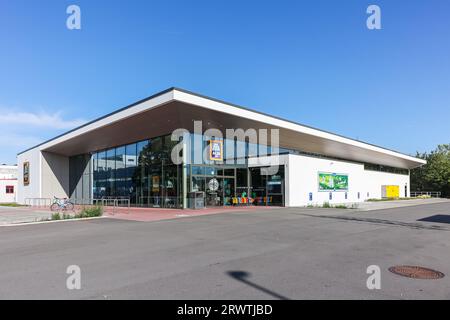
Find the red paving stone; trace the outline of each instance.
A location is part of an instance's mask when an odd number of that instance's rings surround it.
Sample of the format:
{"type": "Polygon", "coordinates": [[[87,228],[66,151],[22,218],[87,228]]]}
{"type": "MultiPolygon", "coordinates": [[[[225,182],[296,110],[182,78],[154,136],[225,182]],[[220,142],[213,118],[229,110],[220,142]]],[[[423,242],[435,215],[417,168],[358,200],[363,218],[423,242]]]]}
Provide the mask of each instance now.
{"type": "MultiPolygon", "coordinates": [[[[128,208],[124,207],[109,207],[104,207],[104,212],[103,216],[109,218],[123,220],[127,220],[144,222],[165,220],[199,216],[223,213],[240,212],[278,208],[273,206],[253,206],[231,207],[220,207],[200,209],[196,210],[192,209],[176,209],[154,208],[140,208],[132,207],[128,208]]],[[[39,207],[22,207],[18,209],[2,210],[2,213],[14,215],[20,212],[33,211],[44,213],[46,212],[51,213],[49,206],[43,206],[39,207]]],[[[75,206],[73,213],[77,213],[85,206],[75,206]]],[[[72,211],[68,211],[69,214],[72,211]]]]}
{"type": "Polygon", "coordinates": [[[247,207],[231,207],[209,208],[195,210],[193,209],[174,209],[152,208],[113,208],[115,209],[109,208],[105,210],[104,217],[116,219],[138,221],[144,222],[165,220],[207,215],[223,213],[252,211],[273,208],[275,207],[251,206],[247,207]]]}

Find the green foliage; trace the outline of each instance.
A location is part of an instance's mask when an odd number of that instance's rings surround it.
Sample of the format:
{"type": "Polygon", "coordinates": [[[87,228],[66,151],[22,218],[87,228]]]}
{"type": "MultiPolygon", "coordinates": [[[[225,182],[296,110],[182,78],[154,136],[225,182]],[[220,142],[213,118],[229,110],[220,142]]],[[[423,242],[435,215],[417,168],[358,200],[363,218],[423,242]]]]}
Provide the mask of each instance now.
{"type": "Polygon", "coordinates": [[[61,220],[61,217],[59,213],[53,213],[51,216],[51,220],[61,220]]]}
{"type": "Polygon", "coordinates": [[[450,197],[450,144],[443,144],[438,146],[435,150],[429,153],[417,153],[417,157],[427,160],[427,164],[421,167],[411,170],[411,191],[439,191],[442,193],[442,197],[450,197]]]}
{"type": "Polygon", "coordinates": [[[333,205],[328,202],[324,202],[322,205],[316,204],[309,204],[308,203],[307,208],[328,208],[347,209],[357,209],[358,207],[359,206],[355,203],[352,203],[350,206],[346,204],[341,204],[333,205]]]}
{"type": "Polygon", "coordinates": [[[73,218],[71,217],[73,216],[67,213],[64,213],[62,219],[64,220],[73,218]]]}
{"type": "Polygon", "coordinates": [[[0,203],[0,206],[11,207],[25,207],[25,205],[18,204],[16,203],[0,203]]]}
{"type": "Polygon", "coordinates": [[[85,207],[79,214],[75,215],[75,218],[84,218],[97,217],[102,216],[103,212],[103,208],[100,206],[93,206],[91,207],[85,207]]]}
{"type": "Polygon", "coordinates": [[[324,202],[322,207],[325,208],[331,208],[331,206],[329,202],[324,202]]]}
{"type": "Polygon", "coordinates": [[[45,219],[46,221],[49,220],[61,220],[76,219],[85,218],[98,217],[102,216],[103,212],[103,208],[100,206],[91,206],[89,207],[84,207],[81,211],[80,213],[76,214],[63,213],[62,215],[59,213],[53,213],[50,219],[45,219]]]}

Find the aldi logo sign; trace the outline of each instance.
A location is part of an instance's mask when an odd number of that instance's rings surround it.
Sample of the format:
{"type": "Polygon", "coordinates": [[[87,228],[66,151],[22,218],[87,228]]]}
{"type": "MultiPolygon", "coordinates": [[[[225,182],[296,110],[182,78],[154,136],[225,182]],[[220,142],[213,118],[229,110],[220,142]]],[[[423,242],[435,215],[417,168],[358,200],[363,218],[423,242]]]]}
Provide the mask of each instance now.
{"type": "Polygon", "coordinates": [[[222,161],[223,159],[223,142],[218,140],[210,140],[209,147],[210,145],[210,160],[215,161],[222,161]]]}

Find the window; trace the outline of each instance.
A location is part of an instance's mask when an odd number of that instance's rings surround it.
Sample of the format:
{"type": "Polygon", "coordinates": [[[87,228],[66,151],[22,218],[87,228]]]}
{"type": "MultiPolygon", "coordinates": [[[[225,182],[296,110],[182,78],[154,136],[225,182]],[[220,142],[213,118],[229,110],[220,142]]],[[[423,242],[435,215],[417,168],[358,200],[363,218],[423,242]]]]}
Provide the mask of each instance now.
{"type": "Polygon", "coordinates": [[[408,175],[409,173],[408,169],[405,169],[387,166],[380,165],[368,163],[364,163],[364,169],[367,170],[377,171],[393,173],[397,174],[408,175]]]}
{"type": "Polygon", "coordinates": [[[205,175],[217,175],[217,171],[216,168],[212,167],[205,167],[205,175]]]}
{"type": "Polygon", "coordinates": [[[204,167],[196,166],[192,166],[192,175],[204,175],[205,173],[205,169],[204,167]]]}
{"type": "Polygon", "coordinates": [[[248,187],[248,181],[247,177],[248,173],[247,172],[247,168],[237,168],[236,171],[236,180],[237,178],[236,185],[238,187],[248,187]]]}
{"type": "Polygon", "coordinates": [[[6,186],[6,194],[13,194],[14,192],[14,186],[6,186]]]}

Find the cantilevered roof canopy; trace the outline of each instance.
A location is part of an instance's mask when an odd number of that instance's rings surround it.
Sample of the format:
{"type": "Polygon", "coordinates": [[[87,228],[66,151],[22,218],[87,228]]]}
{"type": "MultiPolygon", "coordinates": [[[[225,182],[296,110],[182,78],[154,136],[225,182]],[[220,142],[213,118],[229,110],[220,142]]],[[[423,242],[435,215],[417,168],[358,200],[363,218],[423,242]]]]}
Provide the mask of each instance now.
{"type": "Polygon", "coordinates": [[[202,121],[204,130],[211,128],[216,128],[222,130],[225,136],[225,129],[279,129],[280,135],[279,142],[281,147],[343,159],[359,162],[364,162],[409,169],[423,165],[427,161],[394,151],[320,130],[221,101],[176,88],[171,88],[93,121],[34,147],[46,151],[68,156],[76,155],[100,150],[170,133],[175,129],[182,128],[192,131],[194,121],[202,121]]]}

